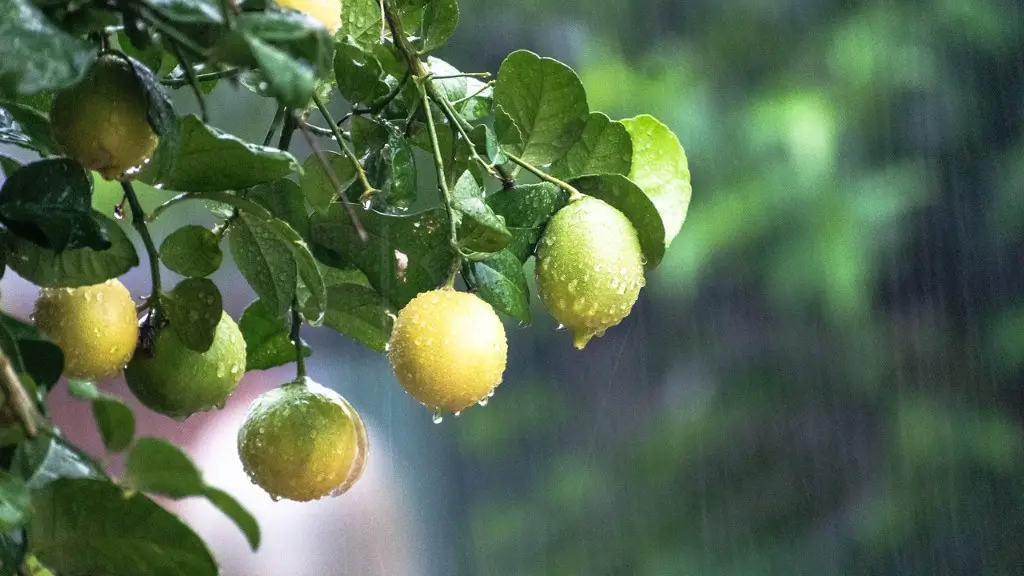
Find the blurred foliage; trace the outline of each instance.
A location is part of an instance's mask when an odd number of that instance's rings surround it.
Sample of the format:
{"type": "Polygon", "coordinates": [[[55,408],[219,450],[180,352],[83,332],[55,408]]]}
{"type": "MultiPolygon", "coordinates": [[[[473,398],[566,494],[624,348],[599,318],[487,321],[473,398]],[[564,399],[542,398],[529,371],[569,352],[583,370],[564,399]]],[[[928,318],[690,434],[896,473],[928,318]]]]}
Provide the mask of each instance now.
{"type": "Polygon", "coordinates": [[[631,318],[580,354],[569,349],[565,332],[514,333],[516,378],[500,388],[494,402],[503,409],[469,411],[458,423],[450,463],[462,477],[449,496],[465,522],[454,522],[461,574],[980,574],[1020,574],[1024,548],[1024,211],[1024,4],[1005,0],[934,0],[815,2],[632,0],[494,3],[461,0],[465,20],[480,23],[460,30],[446,56],[462,68],[496,69],[495,56],[518,44],[568,61],[580,71],[593,107],[620,118],[647,109],[670,124],[687,148],[695,189],[689,219],[631,318]]]}

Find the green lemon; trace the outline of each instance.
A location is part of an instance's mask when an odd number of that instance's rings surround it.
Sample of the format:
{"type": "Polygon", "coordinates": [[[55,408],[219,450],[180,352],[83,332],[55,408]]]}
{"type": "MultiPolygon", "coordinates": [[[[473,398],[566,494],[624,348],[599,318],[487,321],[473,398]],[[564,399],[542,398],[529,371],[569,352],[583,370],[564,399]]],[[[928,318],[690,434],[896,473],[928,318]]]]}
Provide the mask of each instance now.
{"type": "Polygon", "coordinates": [[[601,336],[610,327],[618,324],[629,314],[644,283],[644,261],[636,231],[625,215],[605,202],[590,196],[572,202],[557,212],[546,227],[537,248],[535,272],[539,297],[556,320],[572,332],[575,346],[581,350],[593,336],[601,336]]]}
{"type": "Polygon", "coordinates": [[[224,312],[216,328],[213,343],[207,351],[201,353],[187,348],[168,325],[157,333],[151,354],[139,351],[125,369],[126,383],[140,402],[152,410],[174,418],[185,418],[195,413],[222,406],[242,378],[246,365],[245,343],[236,323],[224,312]]]}
{"type": "Polygon", "coordinates": [[[364,470],[368,449],[366,430],[360,417],[346,400],[337,393],[307,378],[303,378],[264,393],[253,402],[238,435],[238,450],[244,468],[251,480],[269,493],[274,500],[285,498],[297,501],[309,501],[346,492],[358,479],[364,470]]]}
{"type": "Polygon", "coordinates": [[[99,380],[116,375],[132,357],[138,338],[138,328],[135,304],[127,288],[115,278],[100,284],[75,288],[44,288],[35,304],[33,317],[38,328],[61,347],[65,355],[64,376],[86,380],[99,380]]]}
{"type": "Polygon", "coordinates": [[[147,120],[148,104],[147,97],[130,64],[122,58],[114,55],[104,55],[97,60],[81,82],[57,93],[52,104],[50,116],[54,137],[69,157],[73,158],[89,169],[97,171],[108,180],[119,179],[130,169],[141,166],[154,152],[159,140],[147,120]]]}
{"type": "Polygon", "coordinates": [[[507,359],[507,343],[503,325],[491,306],[473,294],[447,289],[439,289],[419,294],[400,311],[394,325],[388,346],[388,356],[397,380],[419,402],[436,411],[443,409],[456,413],[487,399],[501,382],[507,359]]]}

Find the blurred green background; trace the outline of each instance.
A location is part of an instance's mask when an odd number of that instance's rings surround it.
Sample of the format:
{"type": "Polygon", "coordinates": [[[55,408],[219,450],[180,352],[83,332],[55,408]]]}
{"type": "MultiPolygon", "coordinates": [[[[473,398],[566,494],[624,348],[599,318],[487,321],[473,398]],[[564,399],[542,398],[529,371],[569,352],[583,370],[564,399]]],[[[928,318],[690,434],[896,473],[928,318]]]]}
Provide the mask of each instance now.
{"type": "MultiPolygon", "coordinates": [[[[464,71],[495,70],[508,52],[521,47],[570,63],[582,76],[592,108],[619,118],[647,112],[669,124],[687,149],[694,191],[687,222],[629,318],[579,353],[536,303],[534,327],[509,326],[510,360],[504,383],[490,405],[433,427],[430,416],[397,388],[383,358],[326,331],[306,331],[318,353],[310,360],[312,375],[342,391],[369,416],[383,446],[397,457],[393,472],[416,499],[422,573],[481,575],[1024,575],[1024,4],[1019,0],[579,0],[460,1],[463,16],[454,40],[438,55],[464,71]]],[[[260,141],[274,110],[247,93],[217,90],[211,97],[212,122],[244,138],[260,141]]],[[[227,308],[236,317],[251,296],[237,272],[222,272],[227,308]]],[[[194,110],[192,96],[185,90],[175,93],[180,112],[194,110]]],[[[130,275],[139,294],[147,289],[144,269],[130,275]]]]}

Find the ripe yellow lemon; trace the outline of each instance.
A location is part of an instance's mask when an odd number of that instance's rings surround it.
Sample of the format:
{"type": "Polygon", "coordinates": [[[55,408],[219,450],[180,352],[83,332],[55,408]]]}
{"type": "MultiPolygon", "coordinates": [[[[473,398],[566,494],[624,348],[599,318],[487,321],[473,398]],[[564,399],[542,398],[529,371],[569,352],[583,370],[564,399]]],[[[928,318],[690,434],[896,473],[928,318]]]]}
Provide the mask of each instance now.
{"type": "Polygon", "coordinates": [[[54,137],[69,157],[73,158],[89,169],[97,171],[108,180],[118,179],[131,168],[139,166],[152,155],[158,144],[158,138],[147,121],[148,102],[145,94],[129,63],[119,56],[105,55],[97,60],[81,82],[57,93],[53,101],[50,116],[54,137]]]}
{"type": "Polygon", "coordinates": [[[507,343],[503,325],[491,306],[473,294],[447,289],[439,289],[419,294],[400,311],[394,325],[388,346],[388,356],[397,380],[418,401],[431,409],[458,412],[487,398],[501,382],[507,359],[507,343]]]}
{"type": "Polygon", "coordinates": [[[365,466],[368,448],[365,428],[361,419],[348,402],[336,392],[320,385],[307,377],[263,393],[252,404],[238,435],[238,451],[245,470],[251,479],[275,499],[285,498],[297,501],[308,501],[344,493],[359,479],[365,466]]]}
{"type": "Polygon", "coordinates": [[[629,314],[644,283],[644,260],[636,231],[625,215],[602,200],[590,197],[584,197],[569,204],[557,212],[547,226],[538,245],[535,271],[538,295],[554,318],[572,332],[575,346],[581,350],[593,336],[602,336],[606,329],[619,323],[629,314]]]}
{"type": "Polygon", "coordinates": [[[138,326],[135,305],[127,288],[115,278],[100,284],[75,288],[44,288],[35,304],[33,317],[38,328],[61,347],[65,355],[64,374],[69,377],[90,380],[98,380],[116,375],[132,357],[138,338],[138,326]]]}
{"type": "Polygon", "coordinates": [[[211,347],[205,352],[200,353],[186,347],[170,326],[165,326],[157,333],[151,354],[140,350],[125,369],[125,378],[128,386],[141,403],[152,410],[174,418],[185,418],[195,413],[222,406],[244,375],[246,364],[245,343],[237,324],[223,311],[211,347]]]}

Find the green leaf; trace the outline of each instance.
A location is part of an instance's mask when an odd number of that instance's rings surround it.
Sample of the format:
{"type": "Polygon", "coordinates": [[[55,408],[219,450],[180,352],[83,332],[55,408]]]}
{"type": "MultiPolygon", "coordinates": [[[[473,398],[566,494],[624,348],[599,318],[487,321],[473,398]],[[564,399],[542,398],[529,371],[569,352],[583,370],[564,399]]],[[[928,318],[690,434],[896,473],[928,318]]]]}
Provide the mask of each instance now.
{"type": "Polygon", "coordinates": [[[100,432],[104,445],[109,451],[118,452],[125,450],[132,442],[135,432],[135,421],[133,412],[118,397],[101,392],[94,383],[69,378],[68,385],[68,391],[77,398],[91,401],[93,414],[100,432]]]}
{"type": "Polygon", "coordinates": [[[430,0],[425,7],[422,18],[420,50],[424,52],[434,50],[444,45],[453,35],[459,20],[459,8],[456,0],[430,0]]]}
{"type": "Polygon", "coordinates": [[[256,550],[260,547],[261,531],[257,521],[234,497],[220,489],[207,485],[201,494],[205,498],[233,521],[244,534],[252,550],[256,550]]]}
{"type": "Polygon", "coordinates": [[[223,307],[221,294],[215,283],[207,278],[186,278],[177,284],[170,293],[162,294],[160,298],[161,304],[166,312],[171,326],[181,343],[190,349],[200,353],[205,352],[212,346],[217,326],[222,318],[223,307]]]}
{"type": "Polygon", "coordinates": [[[140,178],[144,182],[171,190],[182,190],[192,192],[216,191],[242,189],[283,178],[298,168],[298,162],[291,154],[277,149],[249,143],[205,124],[195,114],[181,118],[180,141],[175,150],[166,152],[173,155],[169,170],[144,169],[140,178]]]}
{"type": "Polygon", "coordinates": [[[32,505],[35,512],[28,528],[28,537],[32,551],[42,563],[65,576],[83,576],[97,574],[112,576],[216,576],[219,568],[202,540],[182,521],[141,493],[127,494],[119,487],[107,481],[90,479],[60,479],[33,493],[32,505]]]}
{"type": "Polygon", "coordinates": [[[77,451],[69,447],[68,443],[59,436],[45,433],[20,444],[16,450],[10,469],[25,479],[29,489],[36,490],[60,478],[88,478],[102,476],[102,471],[96,469],[93,463],[82,458],[77,451]]]}
{"type": "Polygon", "coordinates": [[[11,144],[36,151],[45,156],[57,151],[58,147],[52,138],[49,120],[43,113],[22,103],[0,100],[0,143],[11,144]]]}
{"type": "Polygon", "coordinates": [[[0,219],[13,234],[56,252],[85,247],[103,250],[111,246],[99,223],[93,217],[92,203],[93,181],[83,167],[73,160],[60,158],[42,160],[23,167],[6,180],[0,190],[0,219]]]}
{"type": "Polygon", "coordinates": [[[202,493],[204,485],[200,471],[189,457],[177,447],[162,438],[141,437],[126,458],[124,483],[136,490],[163,495],[173,498],[181,498],[202,493]]]}
{"type": "Polygon", "coordinates": [[[47,336],[39,331],[35,326],[24,322],[8,315],[0,313],[0,324],[3,328],[17,343],[17,350],[12,352],[4,346],[5,351],[16,363],[18,372],[27,372],[36,384],[48,391],[57,383],[63,370],[64,356],[62,349],[47,336]]]}
{"type": "Polygon", "coordinates": [[[490,304],[498,311],[522,322],[530,322],[529,291],[522,261],[510,250],[506,249],[495,253],[485,260],[464,263],[463,270],[467,277],[467,281],[481,298],[490,304]]]}
{"type": "MultiPolygon", "coordinates": [[[[483,82],[473,77],[456,77],[452,78],[432,79],[431,81],[435,89],[447,100],[452,103],[456,112],[470,123],[484,118],[490,115],[493,101],[493,89],[483,82]]],[[[438,76],[455,76],[462,72],[443,60],[431,56],[427,58],[427,65],[431,74],[438,76]]]]}
{"type": "Polygon", "coordinates": [[[415,160],[411,145],[404,135],[402,129],[389,122],[384,125],[387,129],[387,135],[386,164],[389,172],[385,175],[387,183],[387,200],[389,205],[401,209],[407,209],[416,201],[416,192],[417,176],[415,160]]]}
{"type": "Polygon", "coordinates": [[[13,97],[17,95],[30,95],[44,90],[64,88],[77,83],[83,76],[95,57],[97,50],[90,42],[72,36],[53,26],[30,0],[4,0],[0,5],[0,38],[4,39],[0,44],[0,97],[13,97]]]}
{"type": "Polygon", "coordinates": [[[668,127],[649,115],[642,115],[621,121],[630,134],[633,148],[632,165],[629,176],[653,202],[661,217],[665,231],[665,246],[669,245],[679,232],[686,216],[691,194],[690,174],[685,152],[678,139],[668,127]]]}
{"type": "Polygon", "coordinates": [[[219,245],[220,239],[211,231],[203,226],[195,225],[186,225],[175,231],[164,239],[159,249],[160,259],[167,268],[181,275],[191,277],[204,277],[214,273],[222,263],[223,255],[219,245]]]}
{"type": "Polygon", "coordinates": [[[310,101],[316,82],[316,76],[314,70],[309,66],[295,60],[285,52],[257,38],[247,35],[243,35],[245,40],[257,65],[270,87],[271,93],[283,104],[291,108],[304,108],[310,101]]]}
{"type": "Polygon", "coordinates": [[[467,170],[459,178],[452,190],[452,203],[458,219],[458,243],[461,248],[470,252],[493,253],[502,249],[511,241],[511,234],[505,226],[504,219],[496,215],[484,200],[483,190],[471,173],[467,170]]]}
{"type": "Polygon", "coordinates": [[[632,145],[630,135],[622,123],[610,120],[604,113],[594,112],[588,116],[580,138],[566,151],[565,155],[553,162],[548,172],[562,179],[569,179],[585,175],[606,174],[629,174],[632,157],[632,145]]]}
{"type": "Polygon", "coordinates": [[[239,217],[228,233],[229,244],[234,259],[241,273],[247,280],[254,291],[275,313],[282,314],[289,308],[295,295],[298,273],[291,247],[287,245],[267,222],[240,212],[239,217]]]}
{"type": "Polygon", "coordinates": [[[335,37],[340,38],[349,37],[353,43],[365,50],[371,50],[380,44],[380,35],[382,27],[381,10],[377,0],[346,0],[344,7],[344,14],[340,29],[335,33],[335,37]]]}
{"type": "Polygon", "coordinates": [[[384,125],[373,120],[360,115],[356,115],[351,120],[351,135],[356,154],[361,158],[365,158],[369,154],[382,150],[385,145],[388,141],[388,133],[387,129],[384,125]]]}
{"type": "Polygon", "coordinates": [[[21,526],[28,520],[31,505],[29,489],[23,479],[4,470],[0,470],[0,531],[6,532],[21,526]]]}
{"type": "Polygon", "coordinates": [[[148,0],[148,4],[155,8],[166,18],[182,24],[223,24],[222,16],[215,3],[205,0],[148,0]]]}
{"type": "MultiPolygon", "coordinates": [[[[247,370],[264,370],[295,362],[295,348],[290,339],[290,326],[285,316],[274,312],[261,300],[255,300],[245,309],[239,322],[239,327],[246,345],[247,370]]],[[[303,357],[311,356],[312,351],[308,346],[303,345],[303,357]]]]}
{"type": "Polygon", "coordinates": [[[7,265],[19,275],[38,286],[51,287],[76,287],[97,284],[122,275],[139,264],[135,247],[115,221],[98,212],[93,212],[93,218],[98,221],[111,243],[111,247],[102,251],[85,248],[58,253],[17,237],[8,236],[8,252],[7,265]]]}
{"type": "Polygon", "coordinates": [[[25,558],[27,548],[23,530],[14,530],[0,534],[0,576],[19,576],[18,572],[25,558]]]}
{"type": "Polygon", "coordinates": [[[308,157],[303,164],[303,172],[300,178],[299,185],[306,200],[314,209],[320,212],[327,212],[332,204],[339,201],[341,192],[356,180],[357,174],[353,165],[346,156],[330,151],[322,152],[343,189],[339,190],[335,189],[323,166],[315,154],[308,157]]]}
{"type": "MultiPolygon", "coordinates": [[[[303,198],[303,194],[298,184],[289,178],[283,178],[270,183],[258,185],[248,191],[245,197],[259,204],[292,227],[302,237],[308,237],[308,213],[303,198]]],[[[305,176],[305,170],[301,176],[305,176]]]]}
{"type": "Polygon", "coordinates": [[[541,58],[532,52],[520,50],[509,55],[500,66],[494,91],[494,105],[504,113],[496,115],[495,130],[499,141],[505,149],[529,163],[544,165],[564,156],[581,135],[589,110],[583,86],[575,72],[564,64],[549,58],[541,58]]]}
{"type": "Polygon", "coordinates": [[[368,104],[385,95],[389,92],[389,86],[383,81],[384,72],[380,63],[372,54],[354,43],[350,38],[335,44],[334,69],[338,90],[347,101],[352,104],[368,104]]]}
{"type": "Polygon", "coordinates": [[[306,321],[318,326],[326,308],[326,291],[324,281],[318,263],[312,254],[305,240],[285,222],[277,219],[267,221],[271,227],[291,250],[297,270],[299,282],[304,289],[305,297],[302,313],[306,321]]]}
{"type": "Polygon", "coordinates": [[[455,256],[450,245],[447,219],[442,209],[434,209],[412,215],[395,216],[358,208],[359,218],[370,239],[364,243],[359,237],[344,206],[336,203],[327,214],[314,214],[311,218],[311,245],[314,255],[325,264],[339,268],[356,268],[365,273],[370,283],[395,309],[400,309],[420,292],[436,288],[444,282],[454,262],[455,256]]]}
{"type": "Polygon", "coordinates": [[[330,286],[327,291],[327,309],[322,324],[348,336],[372,349],[383,353],[391,333],[395,311],[378,292],[371,288],[354,284],[343,284],[330,286]]]}
{"type": "Polygon", "coordinates": [[[654,203],[635,183],[621,175],[600,175],[598,176],[586,176],[572,181],[572,185],[581,192],[604,201],[620,211],[628,218],[636,230],[645,259],[647,269],[653,269],[660,263],[665,251],[665,234],[661,218],[654,203]]]}
{"type": "Polygon", "coordinates": [[[147,121],[159,138],[158,150],[153,161],[160,163],[158,169],[167,171],[174,160],[173,155],[164,152],[176,150],[180,136],[178,120],[169,95],[153,72],[143,63],[127,56],[147,102],[147,121]]]}
{"type": "Polygon", "coordinates": [[[497,138],[490,126],[486,125],[478,125],[471,130],[468,134],[476,150],[478,155],[493,164],[500,165],[504,164],[509,161],[498,146],[497,138]]]}
{"type": "Polygon", "coordinates": [[[493,211],[504,218],[506,226],[512,234],[512,240],[507,248],[521,261],[527,260],[532,254],[546,224],[555,213],[567,204],[569,195],[559,187],[548,183],[521,185],[494,193],[487,198],[487,202],[493,211]]]}

